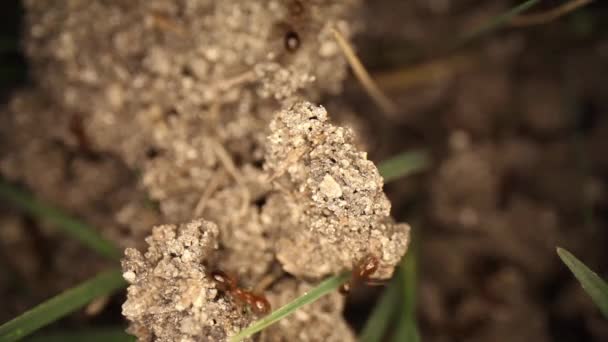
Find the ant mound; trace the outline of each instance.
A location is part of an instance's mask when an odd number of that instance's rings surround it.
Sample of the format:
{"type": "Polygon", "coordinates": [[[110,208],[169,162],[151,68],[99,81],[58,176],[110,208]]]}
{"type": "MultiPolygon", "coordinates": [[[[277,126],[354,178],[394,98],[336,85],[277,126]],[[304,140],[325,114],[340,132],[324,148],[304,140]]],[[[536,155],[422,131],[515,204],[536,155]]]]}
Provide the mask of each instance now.
{"type": "Polygon", "coordinates": [[[98,149],[121,156],[130,167],[140,168],[151,145],[160,151],[178,144],[187,146],[190,139],[188,127],[200,135],[217,135],[221,144],[230,146],[229,152],[247,158],[256,147],[255,143],[263,138],[263,130],[271,113],[278,108],[277,101],[300,91],[315,99],[326,93],[340,94],[346,74],[346,64],[332,35],[331,28],[337,27],[348,36],[357,29],[350,26],[360,0],[324,1],[275,0],[121,1],[82,1],[54,3],[28,0],[24,2],[27,23],[25,49],[37,83],[67,110],[81,114],[92,145],[98,149]]]}
{"type": "Polygon", "coordinates": [[[390,215],[390,203],[383,191],[383,181],[375,165],[367,159],[367,154],[358,150],[354,142],[354,135],[351,130],[330,124],[326,110],[307,102],[299,102],[290,108],[279,112],[270,125],[271,134],[268,140],[265,166],[279,191],[270,196],[263,214],[270,225],[274,225],[277,237],[276,251],[277,257],[286,271],[297,276],[314,278],[351,269],[356,262],[369,255],[379,258],[379,267],[374,276],[378,278],[390,278],[395,266],[406,252],[409,240],[409,225],[403,223],[395,224],[390,215]]]}
{"type": "Polygon", "coordinates": [[[141,341],[189,341],[206,340],[219,341],[224,340],[250,324],[255,317],[250,314],[245,314],[216,288],[216,283],[209,275],[210,273],[204,263],[218,245],[219,228],[213,223],[202,220],[195,220],[189,223],[178,225],[162,225],[154,228],[151,236],[146,239],[149,247],[145,255],[133,248],[126,249],[122,265],[124,271],[123,276],[130,284],[127,295],[127,300],[123,305],[123,315],[132,322],[128,330],[141,341]]]}

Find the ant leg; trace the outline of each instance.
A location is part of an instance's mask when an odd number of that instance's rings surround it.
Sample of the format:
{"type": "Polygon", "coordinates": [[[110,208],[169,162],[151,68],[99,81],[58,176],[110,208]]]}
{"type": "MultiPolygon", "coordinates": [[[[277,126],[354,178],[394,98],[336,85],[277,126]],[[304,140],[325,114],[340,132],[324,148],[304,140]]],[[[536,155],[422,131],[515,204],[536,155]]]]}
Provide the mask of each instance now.
{"type": "Polygon", "coordinates": [[[369,279],[365,281],[365,284],[369,286],[383,286],[387,285],[389,281],[387,280],[377,280],[369,279]]]}

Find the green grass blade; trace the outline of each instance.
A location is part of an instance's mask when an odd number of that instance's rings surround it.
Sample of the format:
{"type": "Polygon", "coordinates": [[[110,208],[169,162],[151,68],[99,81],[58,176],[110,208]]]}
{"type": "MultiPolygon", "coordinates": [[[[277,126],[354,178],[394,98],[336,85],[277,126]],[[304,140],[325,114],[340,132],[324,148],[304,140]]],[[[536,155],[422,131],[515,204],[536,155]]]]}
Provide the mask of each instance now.
{"type": "Polygon", "coordinates": [[[402,177],[408,176],[426,169],[430,163],[428,153],[424,150],[418,150],[414,151],[410,151],[400,154],[380,163],[378,169],[383,178],[385,183],[390,182],[402,177]]]}
{"type": "Polygon", "coordinates": [[[412,321],[408,320],[404,322],[406,323],[401,323],[398,328],[393,337],[392,340],[396,342],[417,342],[421,340],[416,324],[412,321]]]}
{"type": "Polygon", "coordinates": [[[387,330],[393,316],[397,313],[398,305],[394,305],[399,302],[399,293],[401,285],[398,278],[398,273],[396,273],[397,277],[393,278],[388,287],[384,292],[369,317],[359,338],[359,342],[372,342],[381,341],[387,330]]]}
{"type": "Polygon", "coordinates": [[[400,263],[401,274],[400,281],[401,279],[402,290],[404,294],[404,306],[405,310],[410,316],[414,317],[416,305],[416,288],[417,270],[416,251],[413,245],[406,254],[404,262],[400,263]]]}
{"type": "Polygon", "coordinates": [[[595,273],[568,251],[558,247],[557,249],[557,253],[561,259],[579,281],[585,291],[589,294],[593,301],[598,307],[605,317],[608,318],[608,284],[595,273]]]}
{"type": "Polygon", "coordinates": [[[419,341],[419,336],[415,314],[416,300],[416,251],[412,244],[407,254],[401,262],[388,288],[374,309],[364,328],[359,340],[363,342],[372,342],[379,341],[386,335],[388,326],[394,315],[398,314],[398,318],[397,330],[393,335],[393,341],[419,341]]]}
{"type": "Polygon", "coordinates": [[[488,22],[473,31],[466,34],[459,39],[451,48],[454,49],[460,47],[469,43],[481,37],[487,33],[497,29],[509,23],[510,20],[514,17],[525,11],[540,2],[540,0],[528,0],[515,7],[504,13],[495,17],[488,22]]]}
{"type": "Polygon", "coordinates": [[[136,338],[126,333],[124,327],[110,327],[108,328],[97,328],[71,332],[60,332],[42,333],[25,340],[25,342],[79,342],[83,341],[90,342],[132,342],[136,341],[136,338]]]}
{"type": "Polygon", "coordinates": [[[27,311],[16,318],[0,326],[0,342],[8,342],[18,340],[72,312],[84,306],[92,300],[98,297],[110,294],[126,285],[120,270],[111,270],[102,273],[87,281],[52,298],[27,311]]]}
{"type": "Polygon", "coordinates": [[[67,234],[78,240],[101,255],[113,259],[119,259],[121,255],[119,251],[113,244],[106,240],[91,227],[79,221],[72,218],[58,210],[42,202],[37,200],[30,195],[0,179],[0,197],[17,207],[35,216],[45,220],[55,225],[67,234]]]}
{"type": "Polygon", "coordinates": [[[416,261],[416,251],[412,243],[412,246],[400,266],[400,274],[399,281],[401,290],[403,294],[403,303],[400,320],[396,331],[393,337],[394,342],[401,341],[416,342],[420,340],[419,333],[417,328],[416,313],[416,280],[417,276],[416,261]]]}
{"type": "Polygon", "coordinates": [[[350,273],[344,273],[339,275],[333,276],[325,280],[316,287],[312,289],[308,292],[280,308],[274,311],[265,317],[255,322],[250,326],[239,333],[230,339],[231,342],[236,342],[248,337],[262,330],[294,312],[298,309],[305,305],[315,301],[327,294],[334,291],[340,286],[350,279],[350,273]]]}

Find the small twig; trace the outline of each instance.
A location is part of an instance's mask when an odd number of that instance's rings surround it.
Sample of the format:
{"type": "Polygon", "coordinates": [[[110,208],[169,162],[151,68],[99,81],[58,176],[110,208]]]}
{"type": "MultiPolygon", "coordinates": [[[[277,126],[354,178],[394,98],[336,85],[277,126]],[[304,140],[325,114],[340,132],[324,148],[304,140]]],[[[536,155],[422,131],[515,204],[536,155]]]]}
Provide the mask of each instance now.
{"type": "Polygon", "coordinates": [[[373,80],[359,59],[351,46],[344,37],[337,29],[333,28],[332,31],[336,40],[352,69],[355,75],[366,91],[369,95],[383,111],[390,114],[394,114],[397,110],[395,104],[384,94],[373,80]]]}
{"type": "Polygon", "coordinates": [[[218,171],[214,174],[209,182],[206,187],[201,197],[194,210],[194,217],[198,217],[202,216],[207,204],[207,202],[213,193],[217,188],[219,184],[219,181],[221,178],[222,173],[218,171]]]}
{"type": "Polygon", "coordinates": [[[519,15],[512,18],[509,24],[515,27],[522,27],[535,25],[547,23],[557,19],[581,7],[591,3],[593,0],[573,0],[545,12],[526,15],[519,15]]]}
{"type": "Polygon", "coordinates": [[[231,78],[220,81],[216,84],[216,88],[221,91],[225,91],[234,88],[235,86],[254,81],[256,78],[255,72],[251,70],[238,75],[231,78]]]}
{"type": "Polygon", "coordinates": [[[250,202],[251,197],[242,176],[234,164],[231,157],[222,145],[216,141],[210,141],[211,144],[216,155],[223,166],[230,175],[231,175],[242,190],[243,196],[243,202],[240,211],[241,216],[243,216],[247,209],[250,202]]]}

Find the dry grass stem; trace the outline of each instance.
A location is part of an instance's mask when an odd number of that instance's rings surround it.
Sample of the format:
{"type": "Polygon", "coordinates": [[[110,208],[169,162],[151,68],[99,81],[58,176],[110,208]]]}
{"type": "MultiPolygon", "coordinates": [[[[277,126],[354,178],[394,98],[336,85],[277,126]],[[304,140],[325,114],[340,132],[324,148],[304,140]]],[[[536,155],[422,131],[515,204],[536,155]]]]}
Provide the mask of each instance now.
{"type": "Polygon", "coordinates": [[[212,141],[211,143],[214,151],[220,162],[226,170],[234,179],[241,189],[242,189],[243,199],[242,205],[240,209],[240,216],[244,215],[247,209],[250,202],[251,197],[242,176],[234,164],[231,157],[222,145],[216,141],[212,141]]]}
{"type": "Polygon", "coordinates": [[[389,114],[394,114],[397,110],[395,105],[379,88],[363,65],[351,46],[341,33],[335,28],[331,30],[341,49],[352,69],[355,75],[369,95],[383,111],[389,114]]]}
{"type": "Polygon", "coordinates": [[[442,60],[434,61],[411,67],[410,66],[386,72],[376,74],[375,77],[377,83],[385,90],[397,89],[404,90],[417,85],[452,76],[456,73],[465,69],[472,65],[476,58],[470,56],[458,55],[442,60]]]}
{"type": "Polygon", "coordinates": [[[217,89],[221,91],[225,91],[236,87],[240,85],[255,81],[256,76],[253,70],[248,71],[228,79],[220,81],[217,85],[217,89]]]}
{"type": "Polygon", "coordinates": [[[222,175],[223,173],[217,172],[210,180],[194,210],[194,217],[198,217],[202,216],[208,201],[211,196],[217,188],[222,175]]]}

